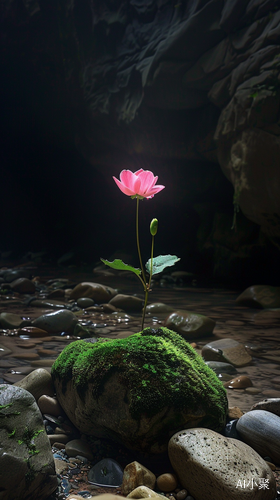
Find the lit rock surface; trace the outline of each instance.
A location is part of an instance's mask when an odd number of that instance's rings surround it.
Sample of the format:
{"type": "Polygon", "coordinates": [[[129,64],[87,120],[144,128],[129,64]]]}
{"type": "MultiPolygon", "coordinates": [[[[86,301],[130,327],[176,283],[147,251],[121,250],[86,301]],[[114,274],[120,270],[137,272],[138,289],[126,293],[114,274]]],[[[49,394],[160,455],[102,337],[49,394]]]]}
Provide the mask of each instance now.
{"type": "Polygon", "coordinates": [[[247,352],[244,345],[235,340],[228,338],[217,340],[206,344],[202,349],[202,355],[205,361],[219,361],[229,363],[237,367],[244,366],[251,363],[252,358],[247,352]]]}
{"type": "Polygon", "coordinates": [[[253,405],[250,410],[265,410],[270,412],[280,417],[280,398],[269,398],[261,401],[253,405]]]}
{"type": "Polygon", "coordinates": [[[120,294],[118,294],[110,300],[109,304],[113,305],[114,307],[122,309],[129,312],[132,311],[141,311],[143,307],[144,303],[143,304],[143,299],[130,295],[120,294]]]}
{"type": "Polygon", "coordinates": [[[280,287],[276,287],[263,285],[255,285],[246,289],[236,300],[236,304],[238,305],[261,309],[264,308],[280,308],[280,287]]]}
{"type": "Polygon", "coordinates": [[[70,299],[75,299],[87,297],[93,299],[96,303],[109,302],[117,293],[117,291],[110,287],[98,283],[90,282],[82,282],[77,285],[70,293],[70,299]]]}
{"type": "Polygon", "coordinates": [[[57,480],[51,447],[44,427],[42,417],[34,398],[29,392],[16,386],[0,385],[0,410],[1,414],[0,425],[0,482],[1,500],[38,500],[38,498],[46,498],[57,489],[57,480]]]}
{"type": "Polygon", "coordinates": [[[272,413],[265,410],[255,410],[244,414],[237,422],[236,428],[242,439],[258,452],[262,457],[269,456],[273,462],[280,465],[280,451],[279,447],[280,437],[280,417],[272,413]]]}
{"type": "Polygon", "coordinates": [[[134,450],[156,453],[166,450],[168,441],[172,434],[180,429],[199,425],[219,430],[224,426],[227,409],[227,398],[225,389],[212,370],[208,368],[202,359],[188,343],[179,335],[165,328],[156,330],[147,328],[142,332],[123,339],[107,340],[91,343],[81,340],[72,343],[63,350],[53,365],[52,374],[58,399],[67,416],[81,432],[99,437],[110,438],[134,450]]]}
{"type": "Polygon", "coordinates": [[[157,493],[148,487],[146,486],[139,486],[132,491],[132,492],[127,495],[127,498],[140,499],[150,498],[154,500],[164,500],[166,497],[157,493]]]}
{"type": "Polygon", "coordinates": [[[126,466],[124,470],[122,486],[122,494],[126,496],[129,494],[139,486],[144,486],[149,488],[152,490],[154,489],[156,482],[156,476],[148,469],[137,461],[134,461],[126,466]]]}
{"type": "Polygon", "coordinates": [[[216,324],[214,320],[203,315],[187,311],[179,310],[181,311],[176,311],[170,314],[165,321],[165,326],[177,332],[183,336],[186,340],[190,341],[197,338],[208,335],[211,335],[216,324]]]}
{"type": "Polygon", "coordinates": [[[235,439],[225,437],[211,430],[194,428],[182,431],[174,435],[170,440],[168,448],[169,456],[172,466],[182,486],[186,488],[193,497],[197,500],[240,500],[240,498],[248,500],[274,500],[276,493],[276,485],[274,476],[269,466],[254,450],[244,443],[235,439]],[[269,489],[259,489],[260,479],[268,481],[269,489]]]}
{"type": "Polygon", "coordinates": [[[39,317],[32,321],[32,325],[41,329],[45,330],[49,333],[60,333],[62,332],[73,333],[75,326],[78,322],[78,320],[74,313],[68,310],[64,309],[50,313],[47,313],[39,317]]]}
{"type": "Polygon", "coordinates": [[[53,396],[54,394],[54,389],[51,375],[48,371],[42,368],[39,368],[32,371],[28,375],[18,382],[13,385],[15,385],[30,392],[34,397],[37,401],[42,395],[53,396]]]}

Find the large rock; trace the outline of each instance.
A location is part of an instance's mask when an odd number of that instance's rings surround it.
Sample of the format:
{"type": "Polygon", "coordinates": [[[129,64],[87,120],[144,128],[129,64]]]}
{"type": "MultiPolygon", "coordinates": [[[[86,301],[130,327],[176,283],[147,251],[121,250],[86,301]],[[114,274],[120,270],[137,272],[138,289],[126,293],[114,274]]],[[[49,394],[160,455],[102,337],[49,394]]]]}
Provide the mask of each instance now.
{"type": "Polygon", "coordinates": [[[113,439],[132,449],[146,452],[157,453],[166,450],[168,439],[179,429],[203,425],[219,431],[224,425],[227,409],[227,399],[225,390],[218,378],[189,344],[177,334],[165,328],[155,330],[148,328],[125,339],[101,340],[93,344],[82,340],[72,343],[62,351],[53,366],[52,373],[58,400],[69,418],[80,431],[86,434],[113,439]]]}
{"type": "Polygon", "coordinates": [[[44,426],[41,414],[33,396],[25,390],[16,386],[0,385],[0,431],[0,494],[1,500],[31,500],[46,499],[57,487],[57,480],[51,447],[44,426]]]}
{"type": "Polygon", "coordinates": [[[276,485],[274,476],[268,464],[251,448],[247,444],[232,438],[227,438],[209,429],[202,429],[196,428],[182,431],[176,434],[170,439],[168,450],[170,460],[173,468],[178,477],[181,484],[197,500],[239,500],[240,498],[248,500],[274,500],[276,493],[276,485]],[[266,483],[265,487],[261,488],[261,482],[266,483]]]}

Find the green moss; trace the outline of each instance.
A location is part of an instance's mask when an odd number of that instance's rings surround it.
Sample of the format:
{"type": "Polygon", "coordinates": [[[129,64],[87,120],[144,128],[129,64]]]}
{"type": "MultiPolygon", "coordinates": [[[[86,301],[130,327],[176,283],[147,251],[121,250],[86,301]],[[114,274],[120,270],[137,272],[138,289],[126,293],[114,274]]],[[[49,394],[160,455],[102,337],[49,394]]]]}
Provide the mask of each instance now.
{"type": "Polygon", "coordinates": [[[9,412],[11,411],[2,411],[5,410],[13,405],[13,403],[9,403],[5,405],[0,405],[0,417],[7,417],[17,415],[21,414],[17,411],[9,412]]]}
{"type": "Polygon", "coordinates": [[[179,411],[188,410],[192,413],[203,408],[208,416],[212,415],[214,420],[222,425],[225,419],[227,408],[227,400],[226,391],[214,372],[208,367],[196,352],[181,336],[166,328],[154,329],[146,328],[141,332],[124,339],[118,339],[105,341],[103,339],[95,343],[91,343],[81,340],[72,343],[64,349],[55,362],[52,368],[53,378],[62,381],[62,390],[66,391],[67,383],[72,380],[82,398],[90,381],[93,388],[93,395],[96,399],[102,394],[105,383],[113,373],[118,373],[120,382],[128,387],[130,412],[134,419],[145,413],[150,417],[165,407],[171,406],[179,411]]]}
{"type": "Polygon", "coordinates": [[[39,431],[34,432],[30,430],[26,427],[22,436],[22,438],[18,440],[18,444],[24,444],[27,446],[30,457],[31,456],[39,453],[39,450],[36,449],[36,444],[35,446],[34,438],[38,436],[41,432],[45,432],[44,431],[43,429],[37,430],[39,431]]]}

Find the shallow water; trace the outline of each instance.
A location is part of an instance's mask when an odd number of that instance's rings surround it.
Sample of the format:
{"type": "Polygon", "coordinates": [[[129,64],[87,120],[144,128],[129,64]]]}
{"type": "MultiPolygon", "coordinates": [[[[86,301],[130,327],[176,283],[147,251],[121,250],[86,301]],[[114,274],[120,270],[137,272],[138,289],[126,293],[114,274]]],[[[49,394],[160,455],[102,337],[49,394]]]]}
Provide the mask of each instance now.
{"type": "MultiPolygon", "coordinates": [[[[238,375],[249,375],[255,389],[260,391],[256,394],[251,394],[245,389],[227,389],[229,406],[239,406],[241,410],[246,411],[255,403],[268,397],[280,397],[280,350],[278,346],[280,333],[280,314],[276,311],[259,310],[235,306],[235,300],[241,292],[221,288],[199,287],[188,285],[175,285],[155,283],[149,297],[149,302],[163,302],[177,309],[183,309],[205,315],[215,320],[216,324],[213,335],[195,340],[199,348],[211,341],[223,338],[232,338],[246,345],[249,352],[253,358],[251,365],[237,368],[238,375]]],[[[18,381],[35,368],[45,367],[49,370],[54,359],[68,343],[77,339],[68,335],[52,335],[41,338],[19,337],[18,330],[2,330],[0,334],[0,383],[13,383],[18,381]]],[[[108,285],[118,289],[121,293],[136,294],[143,298],[142,290],[137,281],[132,281],[126,277],[97,275],[90,271],[81,273],[76,270],[53,269],[42,266],[31,269],[34,276],[38,275],[40,284],[44,285],[51,278],[68,278],[73,285],[83,281],[92,281],[108,285]]],[[[81,323],[92,321],[101,337],[122,338],[141,330],[141,315],[133,313],[130,319],[114,319],[110,314],[79,310],[77,315],[81,323]]],[[[25,295],[15,294],[0,297],[0,312],[13,312],[25,318],[33,319],[47,312],[53,312],[55,309],[43,309],[24,305],[25,295]]],[[[166,314],[155,317],[146,316],[145,326],[155,326],[163,324],[166,314]]]]}

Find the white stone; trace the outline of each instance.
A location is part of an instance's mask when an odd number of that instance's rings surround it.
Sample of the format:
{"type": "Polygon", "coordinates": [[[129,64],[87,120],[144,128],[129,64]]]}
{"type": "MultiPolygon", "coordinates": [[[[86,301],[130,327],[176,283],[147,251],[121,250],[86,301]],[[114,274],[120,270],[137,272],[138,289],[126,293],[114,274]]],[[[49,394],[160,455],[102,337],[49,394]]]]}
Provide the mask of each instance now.
{"type": "Polygon", "coordinates": [[[140,486],[136,488],[131,492],[131,493],[127,495],[127,498],[140,499],[151,498],[154,500],[164,500],[166,497],[157,493],[151,489],[146,486],[140,486]]]}
{"type": "Polygon", "coordinates": [[[240,500],[274,500],[276,495],[276,485],[274,476],[269,466],[255,451],[246,444],[233,438],[227,438],[209,429],[201,428],[192,428],[177,433],[169,440],[169,457],[173,468],[178,477],[181,484],[196,500],[240,500]],[[262,480],[267,488],[259,488],[262,480]]]}

